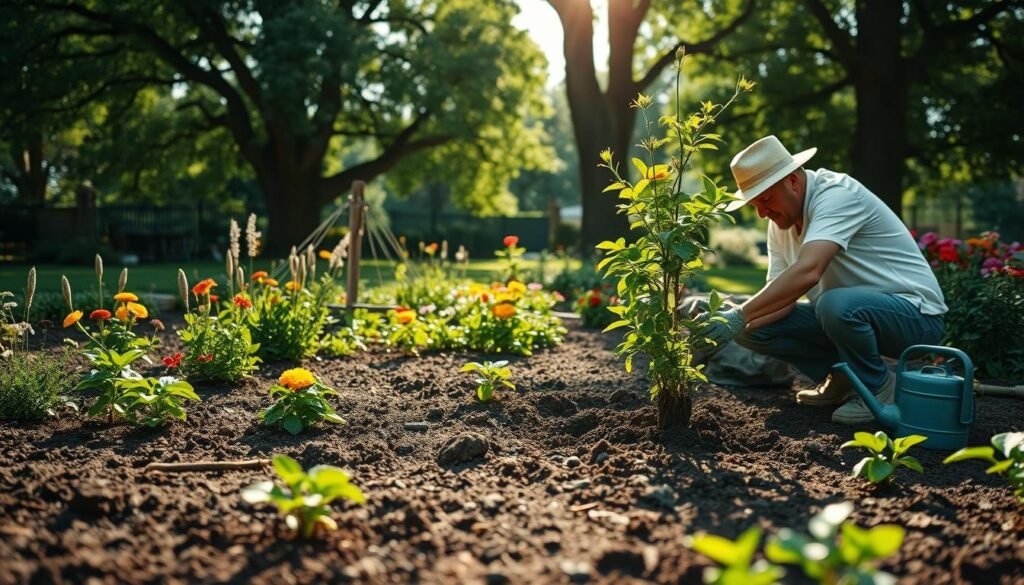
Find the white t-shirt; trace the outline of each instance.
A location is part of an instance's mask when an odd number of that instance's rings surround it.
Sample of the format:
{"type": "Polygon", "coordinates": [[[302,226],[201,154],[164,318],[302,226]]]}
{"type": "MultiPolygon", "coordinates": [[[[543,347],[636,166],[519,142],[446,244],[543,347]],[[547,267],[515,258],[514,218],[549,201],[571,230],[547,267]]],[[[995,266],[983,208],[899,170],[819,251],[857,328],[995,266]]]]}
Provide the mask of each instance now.
{"type": "Polygon", "coordinates": [[[783,230],[770,221],[767,238],[769,261],[767,280],[772,281],[796,261],[802,244],[813,241],[831,241],[842,247],[817,283],[806,295],[812,303],[826,290],[847,287],[861,287],[898,296],[912,302],[924,315],[941,315],[948,311],[942,292],[932,271],[905,225],[883,201],[850,176],[825,169],[814,171],[806,170],[807,184],[803,210],[804,230],[799,236],[795,227],[783,230]]]}

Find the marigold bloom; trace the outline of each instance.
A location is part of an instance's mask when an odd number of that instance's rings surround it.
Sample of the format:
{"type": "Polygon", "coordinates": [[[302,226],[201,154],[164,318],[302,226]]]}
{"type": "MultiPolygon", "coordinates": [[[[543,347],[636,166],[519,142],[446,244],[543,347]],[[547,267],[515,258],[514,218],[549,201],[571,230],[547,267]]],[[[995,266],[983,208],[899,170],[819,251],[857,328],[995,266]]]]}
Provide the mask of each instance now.
{"type": "Polygon", "coordinates": [[[262,283],[267,286],[276,287],[280,284],[278,282],[276,279],[270,278],[265,278],[262,283]]]}
{"type": "Polygon", "coordinates": [[[268,272],[260,270],[255,272],[251,276],[252,281],[259,281],[268,277],[268,272]]]}
{"type": "Polygon", "coordinates": [[[101,309],[96,309],[90,313],[90,319],[100,321],[104,321],[110,319],[112,315],[109,310],[101,309]]]}
{"type": "Polygon", "coordinates": [[[66,316],[63,322],[63,327],[67,328],[77,323],[81,319],[83,315],[83,311],[79,310],[75,310],[66,316]]]}
{"type": "Polygon", "coordinates": [[[332,253],[331,255],[331,251],[324,249],[318,251],[318,255],[320,259],[327,261],[331,259],[332,253]]]}
{"type": "Polygon", "coordinates": [[[396,312],[396,317],[398,322],[403,325],[407,324],[413,321],[417,318],[417,311],[410,309],[404,309],[396,312]]]}
{"type": "Polygon", "coordinates": [[[113,299],[118,302],[136,302],[139,300],[138,296],[133,293],[129,292],[121,292],[114,295],[113,299]]]}
{"type": "Polygon", "coordinates": [[[124,305],[119,305],[115,311],[115,315],[118,320],[123,321],[129,321],[129,315],[127,307],[124,305]]]}
{"type": "Polygon", "coordinates": [[[311,372],[303,368],[294,368],[283,371],[278,380],[279,384],[294,391],[302,390],[318,382],[311,372]]]}
{"type": "Polygon", "coordinates": [[[516,307],[513,304],[506,302],[495,304],[492,308],[492,312],[495,317],[499,319],[507,319],[515,315],[517,311],[516,307]]]}
{"type": "Polygon", "coordinates": [[[526,285],[521,282],[516,280],[512,280],[507,284],[507,288],[510,292],[517,293],[524,293],[527,289],[526,285]]]}
{"type": "Polygon", "coordinates": [[[245,296],[241,294],[237,294],[233,299],[233,302],[235,306],[245,309],[250,309],[253,305],[251,301],[245,296]]]}
{"type": "Polygon", "coordinates": [[[211,289],[212,288],[217,286],[216,282],[212,278],[208,278],[194,285],[192,289],[193,294],[198,297],[202,295],[209,294],[211,289]]]}
{"type": "Polygon", "coordinates": [[[290,291],[294,292],[299,290],[302,288],[300,283],[294,280],[290,280],[285,284],[285,288],[290,291]]]}
{"type": "Polygon", "coordinates": [[[433,256],[437,252],[439,245],[435,242],[425,246],[424,251],[429,255],[433,256]]]}
{"type": "Polygon", "coordinates": [[[505,247],[513,247],[517,245],[519,240],[518,236],[512,235],[508,235],[503,239],[503,243],[505,247]]]}
{"type": "Polygon", "coordinates": [[[128,302],[127,305],[128,310],[135,318],[140,319],[144,319],[148,317],[148,311],[145,306],[138,303],[132,302],[128,302]]]}

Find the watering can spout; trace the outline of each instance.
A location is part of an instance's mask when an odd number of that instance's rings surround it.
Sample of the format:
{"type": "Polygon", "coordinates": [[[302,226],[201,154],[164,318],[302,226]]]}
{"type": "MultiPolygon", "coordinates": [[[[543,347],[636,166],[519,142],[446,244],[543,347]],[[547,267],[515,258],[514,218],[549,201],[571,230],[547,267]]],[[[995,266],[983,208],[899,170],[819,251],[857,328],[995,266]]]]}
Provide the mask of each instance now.
{"type": "Polygon", "coordinates": [[[841,362],[834,365],[833,369],[841,371],[848,378],[856,392],[876,419],[884,426],[894,428],[900,424],[900,415],[898,407],[894,405],[884,405],[877,398],[868,388],[863,385],[854,373],[853,373],[845,362],[841,362]]]}

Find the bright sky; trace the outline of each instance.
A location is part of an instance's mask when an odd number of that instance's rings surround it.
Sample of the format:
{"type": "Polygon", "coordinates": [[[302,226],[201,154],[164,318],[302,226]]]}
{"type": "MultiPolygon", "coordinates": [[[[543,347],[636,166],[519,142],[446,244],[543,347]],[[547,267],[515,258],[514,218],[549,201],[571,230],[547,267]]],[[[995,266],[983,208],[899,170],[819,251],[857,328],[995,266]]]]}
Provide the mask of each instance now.
{"type": "MultiPolygon", "coordinates": [[[[548,59],[549,85],[557,84],[564,79],[563,33],[558,16],[547,0],[518,0],[522,12],[512,21],[515,26],[528,31],[533,40],[538,44],[548,59]]],[[[597,17],[594,28],[594,42],[595,64],[599,70],[607,68],[608,48],[607,13],[607,0],[590,0],[597,17]]],[[[571,0],[584,3],[589,0],[571,0]]]]}

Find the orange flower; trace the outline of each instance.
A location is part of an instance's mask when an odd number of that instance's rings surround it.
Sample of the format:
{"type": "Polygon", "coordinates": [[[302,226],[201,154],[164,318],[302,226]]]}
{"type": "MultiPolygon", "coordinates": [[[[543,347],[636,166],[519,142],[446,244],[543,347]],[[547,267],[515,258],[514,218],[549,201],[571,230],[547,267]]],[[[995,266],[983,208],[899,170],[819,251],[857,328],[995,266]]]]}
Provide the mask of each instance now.
{"type": "Polygon", "coordinates": [[[233,299],[233,302],[235,306],[245,309],[249,309],[253,306],[251,301],[245,296],[241,294],[237,294],[233,299]]]}
{"type": "Polygon", "coordinates": [[[329,261],[330,260],[332,255],[330,251],[325,249],[318,251],[318,255],[320,259],[329,261]]]}
{"type": "Polygon", "coordinates": [[[128,302],[127,304],[128,310],[135,318],[139,319],[143,319],[149,316],[148,311],[143,305],[133,302],[128,302]]]}
{"type": "Polygon", "coordinates": [[[103,321],[110,319],[112,315],[111,315],[110,311],[103,309],[98,309],[90,312],[90,319],[94,320],[103,321]]]}
{"type": "Polygon", "coordinates": [[[437,252],[439,245],[435,242],[425,246],[424,251],[429,255],[433,256],[437,252]]]}
{"type": "Polygon", "coordinates": [[[260,270],[255,272],[250,276],[253,281],[260,281],[268,277],[268,272],[260,270]]]}
{"type": "Polygon", "coordinates": [[[197,297],[208,294],[212,288],[217,286],[216,282],[212,278],[208,278],[197,283],[192,289],[193,294],[197,296],[197,297]]]}
{"type": "Polygon", "coordinates": [[[300,283],[294,280],[290,280],[285,284],[285,288],[290,291],[294,292],[299,290],[302,288],[300,283]]]}
{"type": "Polygon", "coordinates": [[[517,310],[512,303],[504,302],[496,304],[492,307],[492,312],[495,317],[499,319],[508,319],[516,314],[517,310]]]}
{"type": "Polygon", "coordinates": [[[281,374],[278,380],[279,384],[294,391],[300,390],[308,387],[316,383],[316,379],[311,372],[303,368],[294,368],[285,371],[281,374]]]}
{"type": "Polygon", "coordinates": [[[136,302],[140,299],[134,293],[128,292],[121,292],[114,295],[113,299],[118,302],[136,302]]]}
{"type": "Polygon", "coordinates": [[[405,325],[410,323],[416,319],[417,314],[415,310],[409,309],[405,309],[396,312],[396,316],[397,320],[400,324],[405,325]]]}
{"type": "Polygon", "coordinates": [[[505,247],[513,247],[517,245],[519,240],[518,236],[512,235],[508,235],[503,239],[503,243],[505,247]]]}
{"type": "Polygon", "coordinates": [[[115,315],[118,320],[123,321],[129,321],[129,315],[127,307],[124,305],[119,305],[115,311],[115,315]]]}
{"type": "Polygon", "coordinates": [[[83,315],[83,311],[79,310],[75,310],[66,316],[63,322],[63,327],[67,328],[77,323],[81,319],[83,315]]]}
{"type": "Polygon", "coordinates": [[[267,286],[276,287],[277,287],[279,283],[276,279],[270,278],[265,278],[262,283],[267,286]]]}

